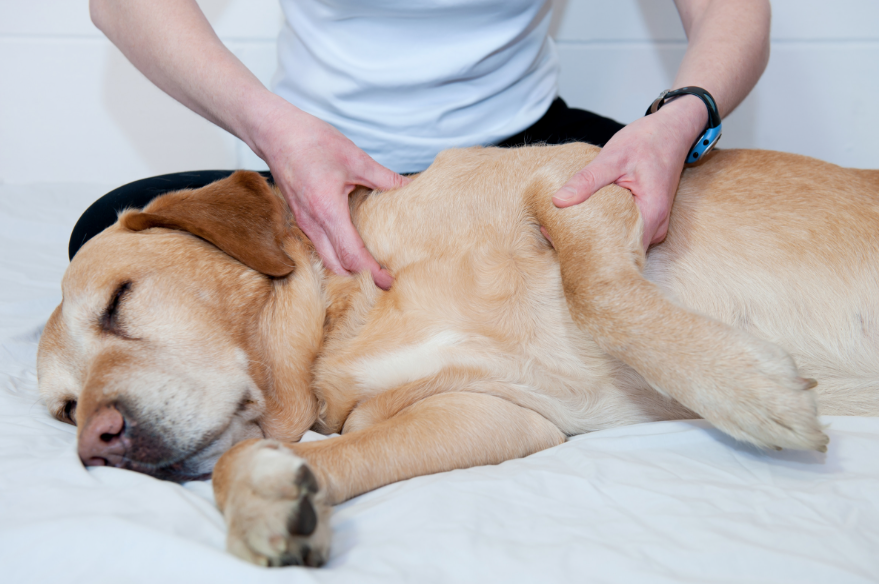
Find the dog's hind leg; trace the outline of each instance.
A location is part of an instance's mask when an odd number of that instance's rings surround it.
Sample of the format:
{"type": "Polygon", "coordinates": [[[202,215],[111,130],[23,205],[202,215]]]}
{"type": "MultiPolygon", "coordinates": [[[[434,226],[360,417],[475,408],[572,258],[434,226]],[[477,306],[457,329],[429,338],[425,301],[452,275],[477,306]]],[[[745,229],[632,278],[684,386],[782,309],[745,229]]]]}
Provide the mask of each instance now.
{"type": "Polygon", "coordinates": [[[327,557],[329,542],[329,506],[393,482],[418,476],[480,465],[494,464],[533,453],[562,443],[566,438],[556,426],[535,412],[495,396],[473,393],[453,392],[433,395],[417,401],[388,418],[367,427],[325,440],[285,445],[274,440],[253,440],[240,443],[222,456],[214,471],[214,492],[229,526],[227,545],[231,552],[252,562],[273,565],[303,564],[320,565],[327,557]]]}
{"type": "Polygon", "coordinates": [[[641,273],[644,263],[641,219],[630,192],[615,185],[607,186],[582,204],[562,210],[555,207],[550,198],[565,181],[546,170],[526,189],[525,202],[529,212],[546,230],[558,254],[563,285],[569,310],[576,324],[593,337],[603,351],[636,369],[656,390],[670,396],[732,436],[765,447],[783,447],[824,450],[828,441],[818,421],[814,392],[807,391],[815,382],[800,378],[793,360],[783,349],[674,304],[641,273]]]}

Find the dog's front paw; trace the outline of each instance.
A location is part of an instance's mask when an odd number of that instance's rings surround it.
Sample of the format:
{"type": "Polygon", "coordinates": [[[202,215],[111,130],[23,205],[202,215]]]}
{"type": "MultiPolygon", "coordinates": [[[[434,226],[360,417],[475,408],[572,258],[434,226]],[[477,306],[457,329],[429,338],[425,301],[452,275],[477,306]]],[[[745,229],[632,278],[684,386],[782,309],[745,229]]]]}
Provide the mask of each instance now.
{"type": "Polygon", "coordinates": [[[323,503],[317,480],[305,461],[274,440],[261,440],[253,445],[254,451],[242,466],[246,474],[239,477],[229,494],[225,509],[228,528],[227,549],[236,556],[256,564],[266,566],[285,566],[296,565],[318,567],[328,559],[330,538],[329,519],[330,507],[323,503]]]}
{"type": "Polygon", "coordinates": [[[723,383],[727,385],[728,397],[706,409],[703,415],[717,427],[734,437],[767,448],[787,448],[826,451],[829,440],[819,421],[815,392],[811,391],[817,384],[816,380],[800,378],[792,358],[780,348],[774,345],[752,339],[748,348],[735,363],[735,370],[727,370],[723,383]]]}

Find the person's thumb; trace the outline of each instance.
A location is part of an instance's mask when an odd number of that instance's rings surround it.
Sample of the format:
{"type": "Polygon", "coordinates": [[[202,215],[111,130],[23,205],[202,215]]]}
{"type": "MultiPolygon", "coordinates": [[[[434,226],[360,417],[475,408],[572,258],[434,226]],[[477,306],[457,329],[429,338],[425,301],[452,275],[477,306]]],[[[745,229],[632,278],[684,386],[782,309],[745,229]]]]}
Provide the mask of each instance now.
{"type": "Polygon", "coordinates": [[[600,154],[594,161],[572,176],[568,181],[553,197],[553,202],[556,207],[563,208],[579,204],[583,202],[600,189],[616,181],[622,174],[615,166],[602,160],[600,154]]]}

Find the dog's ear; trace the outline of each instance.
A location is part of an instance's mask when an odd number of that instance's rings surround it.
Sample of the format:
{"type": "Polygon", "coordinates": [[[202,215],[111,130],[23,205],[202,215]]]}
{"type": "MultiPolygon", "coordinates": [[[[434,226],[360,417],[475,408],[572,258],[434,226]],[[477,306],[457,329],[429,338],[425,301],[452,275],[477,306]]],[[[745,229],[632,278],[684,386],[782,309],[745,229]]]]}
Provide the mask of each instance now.
{"type": "Polygon", "coordinates": [[[286,210],[280,198],[275,195],[265,179],[255,172],[237,171],[229,177],[199,189],[174,192],[158,197],[141,211],[129,211],[120,216],[120,224],[133,231],[140,231],[154,227],[159,227],[186,231],[207,240],[229,255],[251,268],[269,276],[282,277],[294,271],[294,262],[283,252],[283,241],[290,233],[286,210]]]}

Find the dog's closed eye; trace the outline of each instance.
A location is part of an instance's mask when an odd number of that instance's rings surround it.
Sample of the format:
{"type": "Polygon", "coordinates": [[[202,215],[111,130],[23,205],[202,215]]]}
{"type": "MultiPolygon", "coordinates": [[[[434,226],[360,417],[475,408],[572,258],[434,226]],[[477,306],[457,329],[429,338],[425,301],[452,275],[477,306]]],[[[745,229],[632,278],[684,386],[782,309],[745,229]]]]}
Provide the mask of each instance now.
{"type": "Polygon", "coordinates": [[[100,322],[102,331],[125,338],[129,338],[123,328],[119,318],[119,307],[124,298],[130,290],[132,285],[131,281],[125,281],[117,287],[111,299],[101,317],[100,322]]]}
{"type": "Polygon", "coordinates": [[[71,424],[75,426],[76,422],[75,417],[76,414],[77,400],[67,400],[62,410],[57,415],[57,417],[60,421],[71,424]]]}

